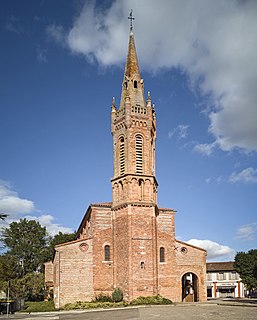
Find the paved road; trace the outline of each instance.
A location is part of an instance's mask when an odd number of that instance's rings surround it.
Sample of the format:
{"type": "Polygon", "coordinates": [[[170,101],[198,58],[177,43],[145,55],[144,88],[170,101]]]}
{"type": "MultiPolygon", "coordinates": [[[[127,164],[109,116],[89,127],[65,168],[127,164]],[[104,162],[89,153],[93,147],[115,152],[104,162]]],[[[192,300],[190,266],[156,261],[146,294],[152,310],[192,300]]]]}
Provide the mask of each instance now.
{"type": "MultiPolygon", "coordinates": [[[[8,319],[39,320],[225,320],[257,320],[257,307],[245,306],[233,306],[209,304],[189,305],[185,305],[181,304],[176,306],[159,306],[141,307],[112,310],[82,311],[71,311],[66,313],[62,312],[56,313],[32,314],[20,314],[10,315],[8,319]]],[[[6,319],[7,315],[1,315],[0,319],[6,319]]]]}

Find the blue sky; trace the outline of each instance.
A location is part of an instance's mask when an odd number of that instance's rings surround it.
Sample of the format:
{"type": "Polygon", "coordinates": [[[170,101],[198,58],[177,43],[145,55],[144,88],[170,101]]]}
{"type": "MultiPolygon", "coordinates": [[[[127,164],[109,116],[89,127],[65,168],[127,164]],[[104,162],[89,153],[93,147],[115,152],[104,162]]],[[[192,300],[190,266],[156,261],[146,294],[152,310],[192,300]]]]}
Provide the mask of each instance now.
{"type": "Polygon", "coordinates": [[[176,238],[208,249],[208,259],[218,261],[233,259],[235,252],[257,248],[257,116],[257,1],[207,1],[199,0],[167,1],[142,0],[120,1],[63,1],[2,0],[0,4],[0,126],[0,211],[10,214],[6,222],[0,222],[3,226],[22,217],[38,220],[52,234],[76,230],[87,208],[90,203],[111,201],[111,179],[113,172],[112,138],[110,127],[110,116],[112,96],[119,102],[129,35],[129,22],[127,18],[132,7],[134,12],[134,32],[141,74],[145,82],[145,91],[150,90],[157,114],[157,179],[159,184],[158,197],[158,206],[176,209],[176,238]]]}

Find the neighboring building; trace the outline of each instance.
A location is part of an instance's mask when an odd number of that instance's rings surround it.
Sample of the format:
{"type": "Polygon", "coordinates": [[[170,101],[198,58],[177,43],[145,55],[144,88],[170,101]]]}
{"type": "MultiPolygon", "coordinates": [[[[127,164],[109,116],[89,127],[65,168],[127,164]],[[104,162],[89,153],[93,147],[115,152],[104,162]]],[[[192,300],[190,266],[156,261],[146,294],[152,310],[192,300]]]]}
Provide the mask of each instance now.
{"type": "Polygon", "coordinates": [[[159,208],[157,204],[157,191],[158,185],[155,174],[156,115],[149,91],[146,100],[144,94],[144,82],[140,75],[134,40],[134,36],[131,28],[125,71],[122,88],[120,105],[118,109],[113,98],[111,115],[114,157],[114,175],[111,181],[112,185],[112,202],[91,204],[87,210],[78,229],[76,240],[55,247],[55,255],[53,261],[46,263],[46,283],[49,287],[53,287],[55,306],[60,307],[67,303],[78,301],[88,301],[100,294],[111,294],[114,288],[118,287],[122,289],[125,300],[129,301],[139,296],[150,296],[159,294],[174,301],[206,301],[206,254],[205,250],[175,239],[175,213],[174,209],[159,208]]]}
{"type": "Polygon", "coordinates": [[[6,297],[7,297],[5,292],[4,291],[0,291],[0,299],[6,299],[6,297]]]}
{"type": "Polygon", "coordinates": [[[218,298],[231,297],[240,298],[245,296],[245,291],[244,284],[242,283],[238,273],[235,270],[233,266],[234,262],[214,262],[206,264],[207,272],[207,298],[218,298]]]}

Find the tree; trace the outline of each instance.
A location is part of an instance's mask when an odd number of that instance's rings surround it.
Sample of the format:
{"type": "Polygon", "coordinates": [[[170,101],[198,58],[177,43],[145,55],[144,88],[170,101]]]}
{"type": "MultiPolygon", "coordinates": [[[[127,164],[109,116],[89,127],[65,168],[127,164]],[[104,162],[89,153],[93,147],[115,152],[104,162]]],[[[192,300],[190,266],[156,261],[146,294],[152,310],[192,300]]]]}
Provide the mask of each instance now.
{"type": "Polygon", "coordinates": [[[19,267],[17,264],[16,259],[12,256],[6,253],[0,256],[0,283],[5,281],[9,281],[11,279],[17,278],[17,277],[19,274],[19,267]]]}
{"type": "Polygon", "coordinates": [[[239,274],[241,278],[243,283],[247,286],[247,289],[251,291],[255,289],[257,289],[257,249],[253,249],[246,252],[248,253],[242,252],[238,252],[235,257],[235,261],[234,265],[235,269],[239,274]]]}
{"type": "Polygon", "coordinates": [[[50,257],[52,257],[54,253],[54,247],[59,244],[67,242],[74,240],[75,240],[76,232],[70,233],[71,234],[65,233],[60,232],[50,239],[50,257]]]}
{"type": "Polygon", "coordinates": [[[20,276],[23,276],[28,273],[35,271],[39,271],[43,270],[43,264],[47,259],[49,255],[49,250],[47,246],[47,237],[46,228],[41,226],[39,223],[33,220],[22,219],[18,222],[12,222],[9,227],[3,228],[2,235],[2,241],[8,249],[7,253],[12,256],[15,260],[18,267],[19,265],[20,276]]]}
{"type": "Polygon", "coordinates": [[[9,287],[9,293],[11,298],[23,298],[27,301],[43,301],[45,296],[44,281],[44,277],[43,273],[32,272],[27,274],[22,278],[18,278],[14,279],[8,281],[0,282],[0,286],[3,291],[7,292],[7,288],[9,287]]]}
{"type": "Polygon", "coordinates": [[[20,219],[20,222],[13,222],[7,227],[2,229],[2,235],[1,240],[8,251],[0,255],[0,290],[7,291],[8,283],[10,288],[10,293],[13,298],[22,297],[26,299],[26,300],[35,301],[43,300],[45,292],[44,287],[43,263],[51,259],[54,251],[54,246],[61,243],[68,242],[75,239],[75,232],[71,234],[66,234],[61,232],[53,237],[49,236],[46,231],[46,228],[41,226],[38,222],[34,220],[20,219]]]}

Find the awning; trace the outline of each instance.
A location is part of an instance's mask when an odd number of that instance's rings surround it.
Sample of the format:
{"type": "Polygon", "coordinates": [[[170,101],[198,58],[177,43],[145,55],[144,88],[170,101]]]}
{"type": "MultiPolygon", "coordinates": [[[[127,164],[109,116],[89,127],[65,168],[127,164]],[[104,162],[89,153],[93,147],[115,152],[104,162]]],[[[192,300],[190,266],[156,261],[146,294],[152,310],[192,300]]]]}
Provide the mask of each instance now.
{"type": "Polygon", "coordinates": [[[225,290],[223,289],[235,289],[235,286],[219,286],[218,285],[217,290],[221,289],[225,290]]]}

